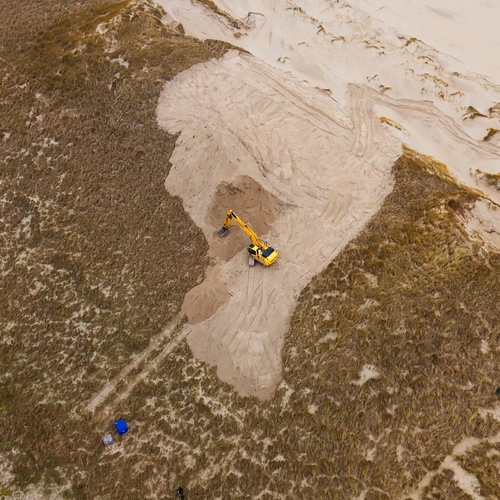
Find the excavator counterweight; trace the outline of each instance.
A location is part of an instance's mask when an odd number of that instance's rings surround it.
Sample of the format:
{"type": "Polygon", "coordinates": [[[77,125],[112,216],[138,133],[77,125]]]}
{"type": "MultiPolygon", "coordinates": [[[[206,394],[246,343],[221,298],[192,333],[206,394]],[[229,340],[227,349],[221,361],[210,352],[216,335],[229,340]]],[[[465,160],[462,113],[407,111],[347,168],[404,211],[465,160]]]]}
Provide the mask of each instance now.
{"type": "Polygon", "coordinates": [[[265,242],[261,241],[253,230],[236,215],[233,210],[229,210],[226,215],[226,218],[224,224],[218,233],[220,237],[224,237],[228,232],[232,219],[236,222],[251,239],[251,243],[248,248],[248,252],[251,258],[261,263],[266,266],[268,266],[275,262],[278,256],[278,251],[265,242]]]}

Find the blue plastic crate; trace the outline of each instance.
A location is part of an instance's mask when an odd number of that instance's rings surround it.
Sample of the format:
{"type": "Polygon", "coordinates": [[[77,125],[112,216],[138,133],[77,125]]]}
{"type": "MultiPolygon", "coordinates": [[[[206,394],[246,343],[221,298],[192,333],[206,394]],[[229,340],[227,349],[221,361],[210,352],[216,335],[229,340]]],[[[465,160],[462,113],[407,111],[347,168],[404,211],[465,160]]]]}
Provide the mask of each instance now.
{"type": "Polygon", "coordinates": [[[126,433],[128,431],[128,427],[126,423],[123,419],[119,419],[119,420],[115,422],[115,427],[118,433],[118,434],[122,435],[126,433]]]}

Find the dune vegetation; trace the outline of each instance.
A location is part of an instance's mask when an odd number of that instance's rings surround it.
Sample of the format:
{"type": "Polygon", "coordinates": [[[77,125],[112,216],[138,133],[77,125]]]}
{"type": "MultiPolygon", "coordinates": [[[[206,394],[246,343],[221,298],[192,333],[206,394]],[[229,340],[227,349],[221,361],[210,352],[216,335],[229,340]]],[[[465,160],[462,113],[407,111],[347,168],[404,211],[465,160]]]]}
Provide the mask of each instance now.
{"type": "Polygon", "coordinates": [[[443,165],[406,148],[392,169],[396,184],[379,212],[364,229],[300,294],[283,350],[283,381],[270,401],[241,397],[217,379],[214,369],[196,360],[184,342],[122,401],[109,401],[114,416],[127,420],[131,431],[105,449],[100,438],[112,428],[113,420],[91,417],[81,412],[88,400],[179,313],[185,293],[202,280],[209,265],[207,241],[183,210],[181,201],[163,189],[176,139],[158,128],[154,112],[164,82],[197,62],[222,55],[229,46],[215,41],[199,42],[161,24],[162,13],[147,2],[129,1],[105,4],[92,0],[75,5],[53,0],[37,3],[24,0],[0,3],[1,32],[0,215],[1,272],[0,301],[0,498],[26,498],[35,491],[47,498],[103,499],[174,498],[177,485],[183,485],[187,498],[358,498],[366,500],[419,497],[426,499],[472,498],[456,480],[466,476],[485,499],[499,496],[500,424],[495,410],[500,330],[497,321],[500,255],[471,242],[461,222],[478,195],[456,184],[443,165]]]}

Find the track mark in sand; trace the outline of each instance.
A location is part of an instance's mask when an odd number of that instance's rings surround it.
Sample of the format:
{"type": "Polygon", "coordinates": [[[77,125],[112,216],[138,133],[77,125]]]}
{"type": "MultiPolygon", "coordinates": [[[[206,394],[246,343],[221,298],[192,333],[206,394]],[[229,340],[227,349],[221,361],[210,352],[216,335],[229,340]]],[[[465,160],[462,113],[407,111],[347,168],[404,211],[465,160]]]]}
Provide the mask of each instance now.
{"type": "Polygon", "coordinates": [[[233,325],[227,328],[225,335],[221,340],[221,345],[226,345],[229,350],[231,351],[239,336],[238,334],[241,328],[242,323],[245,318],[245,312],[249,310],[252,302],[251,299],[254,294],[254,279],[255,269],[249,266],[247,270],[247,284],[244,302],[233,325]]]}
{"type": "Polygon", "coordinates": [[[355,156],[360,157],[365,157],[371,155],[373,148],[373,124],[374,120],[372,116],[371,109],[370,94],[361,86],[350,84],[349,86],[351,101],[351,118],[354,129],[354,136],[352,142],[352,151],[355,156]]]}
{"type": "Polygon", "coordinates": [[[146,365],[144,369],[127,384],[123,391],[118,394],[114,402],[117,403],[127,398],[133,389],[140,381],[145,380],[151,371],[155,370],[159,365],[187,336],[190,332],[189,328],[184,327],[175,338],[168,342],[158,355],[146,365]]]}
{"type": "MultiPolygon", "coordinates": [[[[422,115],[427,116],[437,121],[442,128],[454,139],[465,144],[482,156],[488,158],[500,158],[500,147],[492,143],[485,141],[479,141],[471,137],[465,132],[461,128],[451,117],[446,115],[442,112],[430,101],[418,101],[407,99],[398,99],[392,98],[373,89],[364,85],[360,85],[350,84],[349,87],[354,95],[363,94],[365,98],[369,102],[383,105],[396,110],[403,110],[422,115]]],[[[354,102],[359,102],[359,98],[356,98],[354,102]]]]}
{"type": "Polygon", "coordinates": [[[144,379],[151,370],[157,367],[160,362],[187,336],[188,330],[184,327],[179,334],[164,346],[160,353],[154,357],[154,352],[160,348],[168,339],[172,333],[181,325],[181,316],[177,316],[160,334],[150,340],[148,347],[141,353],[131,359],[130,363],[123,368],[118,375],[110,381],[88,402],[83,411],[86,414],[94,414],[96,410],[116,389],[119,383],[124,381],[129,374],[145,363],[146,364],[142,371],[131,379],[116,399],[118,401],[125,399],[133,388],[139,381],[144,379]],[[153,357],[147,362],[149,357],[153,355],[153,357]]]}
{"type": "Polygon", "coordinates": [[[268,272],[261,273],[261,279],[260,286],[255,290],[258,295],[258,301],[252,301],[255,312],[254,316],[251,320],[251,322],[248,328],[248,331],[253,331],[255,327],[261,316],[259,313],[263,302],[263,298],[268,296],[268,274],[268,272]]]}
{"type": "MultiPolygon", "coordinates": [[[[314,121],[317,128],[329,135],[335,130],[334,136],[338,134],[340,130],[344,130],[346,139],[348,132],[347,123],[337,119],[331,114],[324,111],[321,106],[316,105],[311,100],[306,100],[302,94],[293,90],[290,86],[286,85],[276,77],[276,73],[265,65],[259,67],[259,71],[253,68],[249,70],[255,77],[256,81],[259,81],[263,74],[267,77],[266,83],[283,99],[289,104],[299,110],[301,116],[309,116],[309,119],[314,121]]],[[[330,98],[335,102],[337,100],[330,98]]],[[[249,81],[248,84],[253,85],[249,81]]]]}
{"type": "Polygon", "coordinates": [[[467,134],[453,118],[445,114],[431,101],[422,101],[392,98],[368,86],[350,83],[349,87],[350,95],[350,116],[352,123],[350,150],[352,154],[368,163],[376,153],[375,142],[379,136],[376,106],[386,108],[399,114],[408,127],[405,142],[400,138],[396,139],[403,144],[408,140],[412,149],[416,149],[424,154],[435,157],[437,161],[443,161],[442,147],[445,143],[450,151],[444,154],[445,162],[450,174],[459,182],[481,192],[496,204],[500,204],[500,196],[497,190],[481,184],[475,176],[471,165],[481,166],[481,162],[486,162],[486,169],[493,169],[500,160],[500,147],[494,143],[474,138],[467,134]],[[414,126],[418,130],[423,122],[427,128],[431,122],[439,133],[421,143],[414,144],[414,126]]]}
{"type": "Polygon", "coordinates": [[[492,143],[474,139],[461,129],[459,125],[449,116],[440,111],[431,101],[418,101],[407,99],[395,99],[381,93],[366,85],[349,84],[350,96],[351,120],[353,124],[354,134],[352,141],[352,151],[358,156],[365,156],[371,152],[373,144],[372,138],[375,119],[372,112],[373,104],[377,104],[397,110],[404,110],[419,115],[426,116],[437,121],[450,137],[468,146],[481,156],[487,158],[500,158],[500,147],[492,143]],[[362,132],[363,123],[366,127],[365,137],[363,141],[362,132]]]}

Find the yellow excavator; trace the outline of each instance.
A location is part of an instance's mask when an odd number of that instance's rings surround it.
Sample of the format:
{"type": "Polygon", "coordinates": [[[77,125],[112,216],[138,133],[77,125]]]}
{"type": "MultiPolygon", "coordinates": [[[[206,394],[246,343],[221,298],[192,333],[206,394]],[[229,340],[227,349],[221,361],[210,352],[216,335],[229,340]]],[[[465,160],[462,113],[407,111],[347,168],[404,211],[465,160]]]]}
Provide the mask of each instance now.
{"type": "Polygon", "coordinates": [[[232,220],[236,222],[251,239],[251,243],[248,248],[249,258],[249,265],[254,267],[255,261],[262,263],[265,266],[269,266],[275,262],[278,256],[278,251],[265,242],[260,240],[252,229],[237,216],[233,210],[229,210],[226,215],[226,218],[223,226],[218,233],[221,238],[227,234],[232,220]]]}

